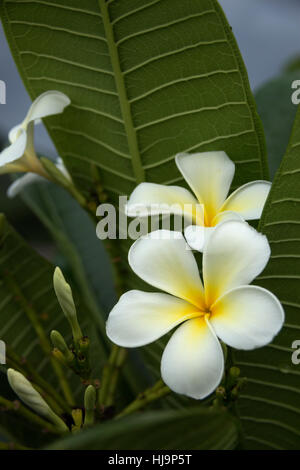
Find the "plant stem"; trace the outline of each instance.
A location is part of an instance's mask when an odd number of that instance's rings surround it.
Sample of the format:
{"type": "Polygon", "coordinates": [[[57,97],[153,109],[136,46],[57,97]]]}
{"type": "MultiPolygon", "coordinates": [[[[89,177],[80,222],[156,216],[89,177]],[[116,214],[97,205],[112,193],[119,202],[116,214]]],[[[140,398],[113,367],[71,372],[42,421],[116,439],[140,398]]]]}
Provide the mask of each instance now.
{"type": "Polygon", "coordinates": [[[130,404],[121,412],[116,416],[116,419],[120,418],[139,410],[143,408],[150,403],[159,399],[160,398],[165,396],[171,392],[171,391],[160,379],[154,386],[148,389],[142,393],[130,404]]]}
{"type": "Polygon", "coordinates": [[[40,344],[46,356],[50,357],[50,361],[54,370],[54,371],[57,376],[62,390],[69,405],[73,407],[75,403],[74,400],[73,395],[68,382],[62,369],[60,365],[57,361],[51,354],[51,345],[39,320],[36,312],[26,299],[21,291],[19,287],[11,276],[7,274],[6,277],[7,282],[9,283],[11,288],[15,293],[16,297],[20,303],[22,307],[26,313],[34,328],[39,339],[40,344]]]}
{"type": "Polygon", "coordinates": [[[112,406],[114,402],[115,394],[117,387],[120,371],[120,370],[124,363],[126,359],[127,355],[127,350],[123,348],[119,348],[118,354],[113,368],[111,373],[110,380],[108,388],[106,406],[112,406]]]}
{"type": "Polygon", "coordinates": [[[39,426],[54,434],[60,434],[62,431],[54,426],[54,425],[45,420],[28,409],[18,401],[13,402],[6,399],[0,396],[0,406],[2,405],[7,410],[12,411],[18,413],[26,419],[39,426]]]}
{"type": "Polygon", "coordinates": [[[113,345],[109,359],[103,370],[101,385],[99,396],[99,404],[101,408],[104,407],[112,406],[114,402],[114,398],[119,376],[120,370],[126,358],[127,354],[127,350],[116,345],[113,345]]]}

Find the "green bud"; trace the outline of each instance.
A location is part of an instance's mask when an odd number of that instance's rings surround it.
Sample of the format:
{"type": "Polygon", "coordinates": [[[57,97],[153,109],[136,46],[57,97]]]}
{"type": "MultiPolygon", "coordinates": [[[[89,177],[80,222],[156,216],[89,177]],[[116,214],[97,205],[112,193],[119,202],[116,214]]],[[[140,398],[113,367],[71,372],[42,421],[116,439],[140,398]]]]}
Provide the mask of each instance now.
{"type": "Polygon", "coordinates": [[[237,367],[234,366],[229,369],[229,373],[227,379],[227,385],[226,383],[227,390],[231,390],[236,384],[240,374],[240,369],[237,367]]]}
{"type": "Polygon", "coordinates": [[[226,399],[226,391],[224,387],[220,386],[219,387],[218,386],[216,390],[215,394],[216,392],[216,396],[219,400],[223,401],[222,400],[226,399]]]}
{"type": "Polygon", "coordinates": [[[61,351],[56,348],[55,347],[52,351],[52,355],[60,362],[64,365],[67,365],[67,363],[64,356],[61,352],[61,351]]]}
{"type": "Polygon", "coordinates": [[[63,355],[66,362],[70,363],[74,360],[74,356],[67,346],[67,345],[63,337],[58,331],[54,330],[52,330],[50,334],[50,336],[53,346],[60,351],[63,355]]]}
{"type": "Polygon", "coordinates": [[[49,419],[57,428],[59,430],[64,432],[69,430],[66,425],[59,416],[57,416],[42,397],[27,379],[19,372],[13,369],[8,369],[7,374],[8,381],[11,387],[18,396],[27,406],[33,409],[36,413],[49,419]]]}
{"type": "Polygon", "coordinates": [[[96,390],[94,386],[93,385],[89,385],[86,389],[84,398],[85,414],[84,427],[92,425],[94,422],[94,413],[96,402],[96,390]]]}
{"type": "Polygon", "coordinates": [[[239,368],[234,366],[230,368],[229,372],[231,376],[232,377],[236,379],[238,378],[240,374],[240,370],[239,368]]]}
{"type": "Polygon", "coordinates": [[[83,335],[82,334],[77,318],[76,310],[70,285],[66,282],[62,272],[59,267],[56,267],[53,280],[54,284],[54,289],[58,300],[63,311],[65,315],[68,320],[71,327],[73,336],[75,343],[77,343],[83,335]]]}
{"type": "Polygon", "coordinates": [[[80,428],[82,424],[82,410],[80,409],[75,409],[73,410],[72,411],[72,415],[75,425],[75,427],[80,428]]]}
{"type": "Polygon", "coordinates": [[[96,390],[94,386],[93,385],[89,385],[86,389],[84,398],[84,402],[85,410],[94,410],[96,403],[96,390]]]}

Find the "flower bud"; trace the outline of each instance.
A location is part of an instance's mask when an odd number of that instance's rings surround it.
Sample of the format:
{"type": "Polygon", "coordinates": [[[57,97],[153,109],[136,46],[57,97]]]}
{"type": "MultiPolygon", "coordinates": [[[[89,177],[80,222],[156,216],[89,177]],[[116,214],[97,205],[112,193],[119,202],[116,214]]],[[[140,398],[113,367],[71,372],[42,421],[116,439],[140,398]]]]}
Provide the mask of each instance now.
{"type": "Polygon", "coordinates": [[[8,381],[11,387],[21,400],[29,407],[39,414],[47,418],[52,422],[62,431],[67,431],[68,429],[64,422],[54,413],[46,402],[38,392],[34,388],[30,382],[19,372],[15,370],[10,368],[7,372],[8,381]]]}
{"type": "Polygon", "coordinates": [[[94,424],[94,411],[96,403],[96,390],[94,386],[93,385],[89,385],[86,389],[84,399],[85,413],[84,427],[94,424]]]}
{"type": "Polygon", "coordinates": [[[82,410],[80,409],[75,409],[73,410],[72,411],[72,416],[76,427],[79,428],[81,427],[82,423],[82,410]]]}
{"type": "Polygon", "coordinates": [[[83,337],[77,318],[76,310],[70,285],[66,282],[62,272],[59,267],[56,267],[53,280],[54,284],[54,289],[58,300],[63,311],[65,315],[68,320],[71,327],[74,340],[76,343],[83,337]]]}
{"type": "Polygon", "coordinates": [[[63,337],[58,331],[54,330],[52,330],[50,334],[50,336],[53,346],[61,352],[65,359],[67,363],[69,363],[73,361],[74,357],[73,353],[70,351],[63,337]]]}

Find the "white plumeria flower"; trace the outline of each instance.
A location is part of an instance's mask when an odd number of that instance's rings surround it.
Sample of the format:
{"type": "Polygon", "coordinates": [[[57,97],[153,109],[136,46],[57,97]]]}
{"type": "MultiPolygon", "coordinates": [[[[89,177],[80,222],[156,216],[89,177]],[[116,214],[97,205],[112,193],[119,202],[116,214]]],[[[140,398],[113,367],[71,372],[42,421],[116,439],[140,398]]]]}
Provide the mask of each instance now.
{"type": "MultiPolygon", "coordinates": [[[[62,113],[66,106],[70,105],[70,99],[64,94],[58,91],[47,91],[39,96],[31,105],[27,114],[22,123],[16,126],[10,131],[9,136],[10,146],[4,149],[0,154],[0,174],[19,172],[24,172],[28,174],[13,183],[8,192],[10,198],[26,185],[38,179],[43,178],[50,178],[38,158],[34,148],[34,125],[40,122],[41,119],[49,116],[62,113]]],[[[62,164],[58,161],[56,164],[59,170],[62,164]]]]}
{"type": "Polygon", "coordinates": [[[176,155],[175,160],[179,170],[195,195],[186,189],[178,186],[169,186],[151,183],[140,183],[131,195],[125,209],[128,216],[137,217],[169,213],[176,214],[181,214],[194,225],[186,227],[185,235],[190,246],[197,250],[202,251],[205,243],[216,225],[226,220],[248,220],[260,218],[263,208],[271,186],[271,182],[260,180],[251,182],[242,186],[227,197],[235,171],[235,165],[223,151],[189,154],[183,153],[176,155]]]}
{"type": "Polygon", "coordinates": [[[187,247],[183,235],[178,231],[174,237],[174,232],[161,231],[153,232],[135,242],[129,252],[129,263],[134,272],[146,282],[168,293],[151,293],[133,290],[124,294],[110,313],[107,323],[107,336],[116,344],[125,347],[134,347],[143,346],[156,340],[180,324],[165,347],[161,363],[161,372],[164,382],[175,392],[197,399],[202,399],[209,395],[220,383],[224,370],[224,359],[221,345],[218,338],[233,348],[249,350],[268,344],[283,326],[284,312],[278,299],[266,289],[249,284],[265,268],[270,256],[270,250],[267,238],[242,221],[226,221],[216,227],[206,244],[203,255],[203,284],[193,254],[187,247]]]}

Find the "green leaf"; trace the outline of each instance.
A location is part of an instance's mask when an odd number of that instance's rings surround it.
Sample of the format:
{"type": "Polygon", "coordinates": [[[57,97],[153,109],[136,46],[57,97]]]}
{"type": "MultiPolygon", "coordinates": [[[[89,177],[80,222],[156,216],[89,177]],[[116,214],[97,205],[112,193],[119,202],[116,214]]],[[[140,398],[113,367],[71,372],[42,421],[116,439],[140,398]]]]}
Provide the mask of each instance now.
{"type": "Polygon", "coordinates": [[[287,147],[293,124],[297,110],[297,106],[292,103],[291,97],[294,90],[291,87],[292,82],[299,77],[299,68],[294,71],[286,72],[266,83],[258,89],[255,95],[258,111],[263,123],[265,133],[268,152],[268,159],[271,178],[273,179],[280,165],[283,156],[287,147]]]}
{"type": "Polygon", "coordinates": [[[268,176],[262,127],[257,115],[245,68],[230,28],[216,0],[196,0],[184,3],[180,0],[139,0],[121,1],[87,0],[84,5],[78,0],[69,0],[62,5],[60,1],[26,0],[2,0],[0,12],[6,34],[14,57],[28,91],[33,99],[47,89],[57,89],[66,93],[73,103],[63,114],[47,119],[47,127],[59,152],[79,187],[87,193],[94,191],[91,169],[92,162],[99,169],[103,188],[114,202],[120,194],[129,195],[137,183],[145,180],[163,184],[183,181],[173,161],[174,154],[181,151],[225,150],[238,166],[234,186],[268,176]]]}
{"type": "Polygon", "coordinates": [[[233,449],[237,442],[237,430],[233,418],[225,411],[216,412],[210,409],[193,408],[187,410],[173,411],[147,412],[100,424],[89,430],[51,444],[51,449],[64,450],[80,450],[84,449],[95,450],[103,449],[108,450],[173,450],[196,449],[206,450],[233,449]]]}
{"type": "MultiPolygon", "coordinates": [[[[73,103],[63,114],[46,119],[46,124],[52,139],[79,189],[90,199],[95,197],[95,166],[99,171],[101,186],[110,201],[117,203],[119,195],[129,195],[139,182],[144,181],[166,184],[182,184],[183,180],[174,163],[174,154],[184,151],[224,150],[237,165],[233,188],[249,181],[268,177],[264,137],[244,65],[230,27],[216,0],[195,0],[189,3],[178,0],[86,0],[83,5],[79,0],[67,0],[63,5],[57,0],[2,0],[0,12],[7,38],[25,85],[32,98],[49,89],[57,89],[67,94],[73,103]]],[[[117,244],[122,261],[123,279],[126,288],[138,288],[141,284],[128,268],[127,259],[129,240],[117,244]]],[[[155,355],[155,367],[158,372],[161,347],[155,355]]]]}
{"type": "Polygon", "coordinates": [[[300,187],[299,183],[300,167],[300,108],[298,110],[289,145],[274,181],[260,224],[260,230],[267,235],[271,248],[271,258],[269,264],[257,281],[259,285],[273,292],[280,300],[284,308],[286,316],[284,327],[280,333],[271,344],[264,348],[249,352],[235,352],[236,364],[241,368],[241,375],[248,377],[248,384],[239,401],[239,409],[245,432],[245,444],[247,448],[288,449],[299,449],[300,443],[299,419],[300,413],[300,368],[292,363],[292,342],[299,339],[300,333],[300,187]]]}

